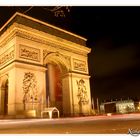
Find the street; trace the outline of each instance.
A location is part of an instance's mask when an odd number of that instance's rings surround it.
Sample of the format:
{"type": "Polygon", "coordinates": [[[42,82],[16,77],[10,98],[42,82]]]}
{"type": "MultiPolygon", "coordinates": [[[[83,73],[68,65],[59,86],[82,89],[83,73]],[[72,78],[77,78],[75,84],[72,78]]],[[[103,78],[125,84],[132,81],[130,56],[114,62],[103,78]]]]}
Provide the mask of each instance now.
{"type": "Polygon", "coordinates": [[[140,114],[124,114],[126,115],[121,115],[103,116],[99,116],[79,117],[69,118],[49,119],[14,119],[0,120],[0,134],[127,134],[130,128],[131,129],[136,130],[136,129],[140,131],[140,114]]]}

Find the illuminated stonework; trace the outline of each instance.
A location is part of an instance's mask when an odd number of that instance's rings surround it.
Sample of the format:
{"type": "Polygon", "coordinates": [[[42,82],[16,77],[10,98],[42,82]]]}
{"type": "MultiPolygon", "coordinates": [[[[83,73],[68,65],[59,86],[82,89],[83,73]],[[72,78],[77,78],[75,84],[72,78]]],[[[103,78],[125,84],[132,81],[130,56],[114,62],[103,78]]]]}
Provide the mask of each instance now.
{"type": "Polygon", "coordinates": [[[38,100],[37,85],[37,83],[35,75],[33,73],[27,72],[29,73],[25,73],[23,81],[23,91],[24,95],[23,100],[24,103],[35,102],[39,101],[38,100]]]}
{"type": "Polygon", "coordinates": [[[19,57],[26,59],[27,59],[35,61],[40,61],[40,50],[38,49],[33,48],[26,46],[22,46],[21,44],[20,48],[19,57]]]}
{"type": "Polygon", "coordinates": [[[85,82],[83,79],[79,79],[81,80],[77,81],[78,91],[77,98],[78,96],[79,104],[84,104],[82,105],[88,104],[89,100],[87,98],[87,92],[85,82]]]}
{"type": "Polygon", "coordinates": [[[81,71],[86,72],[87,70],[86,61],[82,61],[77,59],[73,59],[74,70],[79,71],[81,71]]]}
{"type": "Polygon", "coordinates": [[[91,50],[86,47],[86,39],[84,38],[64,30],[49,24],[25,15],[17,13],[0,29],[0,95],[0,114],[5,115],[16,116],[16,118],[21,117],[29,117],[31,114],[31,117],[41,117],[41,113],[45,108],[50,107],[55,107],[60,111],[60,116],[78,116],[82,114],[86,115],[90,115],[91,109],[91,101],[90,88],[88,66],[88,61],[87,56],[91,50]]]}
{"type": "Polygon", "coordinates": [[[53,57],[54,61],[56,59],[57,62],[57,59],[62,59],[59,61],[63,61],[63,63],[65,63],[66,66],[67,64],[68,70],[71,66],[70,62],[71,64],[70,56],[65,55],[57,51],[58,52],[48,52],[47,50],[43,50],[43,61],[44,59],[45,63],[47,63],[47,61],[51,61],[48,59],[53,57]],[[47,59],[47,60],[46,61],[46,59],[47,59]]]}
{"type": "Polygon", "coordinates": [[[14,47],[11,47],[11,48],[7,50],[2,54],[0,56],[0,67],[9,62],[10,60],[14,59],[14,47]]]}

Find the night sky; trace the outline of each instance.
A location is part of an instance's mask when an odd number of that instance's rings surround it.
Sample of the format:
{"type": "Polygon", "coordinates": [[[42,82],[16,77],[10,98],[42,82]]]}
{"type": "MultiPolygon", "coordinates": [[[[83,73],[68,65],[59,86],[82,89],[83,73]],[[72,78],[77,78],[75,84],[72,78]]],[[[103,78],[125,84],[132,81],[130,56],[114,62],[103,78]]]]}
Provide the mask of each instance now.
{"type": "MultiPolygon", "coordinates": [[[[90,7],[78,7],[72,6],[74,7],[70,7],[70,12],[65,11],[66,17],[55,17],[54,14],[49,11],[46,11],[47,7],[34,7],[29,11],[26,14],[60,27],[67,30],[82,36],[88,39],[87,43],[87,47],[93,49],[89,55],[89,70],[91,78],[91,93],[94,98],[98,97],[100,102],[104,100],[117,99],[126,99],[131,98],[136,99],[140,99],[140,19],[140,7],[90,7]]],[[[22,13],[28,9],[28,7],[0,7],[0,27],[17,11],[22,13]]]]}

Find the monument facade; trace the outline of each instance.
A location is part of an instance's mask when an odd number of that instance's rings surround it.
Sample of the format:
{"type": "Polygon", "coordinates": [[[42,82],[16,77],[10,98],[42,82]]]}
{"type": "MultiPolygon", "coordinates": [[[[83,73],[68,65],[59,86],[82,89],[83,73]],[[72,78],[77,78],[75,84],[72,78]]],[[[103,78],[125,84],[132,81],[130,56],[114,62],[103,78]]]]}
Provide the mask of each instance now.
{"type": "Polygon", "coordinates": [[[28,115],[30,116],[29,112],[34,110],[36,114],[35,117],[40,117],[41,112],[44,108],[49,107],[56,107],[59,111],[61,116],[71,116],[86,115],[90,115],[91,108],[91,104],[90,85],[89,80],[90,78],[88,68],[88,54],[91,50],[86,47],[86,39],[67,31],[39,20],[20,13],[15,13],[5,24],[0,30],[0,114],[3,115],[17,116],[21,114],[28,115]]]}

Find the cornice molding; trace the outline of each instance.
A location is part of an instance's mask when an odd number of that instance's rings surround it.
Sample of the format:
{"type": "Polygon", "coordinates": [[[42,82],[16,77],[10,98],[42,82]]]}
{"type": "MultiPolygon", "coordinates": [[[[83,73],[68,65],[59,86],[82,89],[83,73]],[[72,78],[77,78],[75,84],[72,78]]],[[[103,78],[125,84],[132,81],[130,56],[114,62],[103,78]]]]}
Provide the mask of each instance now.
{"type": "Polygon", "coordinates": [[[71,77],[82,78],[86,79],[90,79],[91,76],[87,75],[89,74],[75,72],[71,71],[72,72],[67,73],[64,75],[63,76],[63,77],[67,77],[67,76],[71,77]]]}
{"type": "Polygon", "coordinates": [[[10,34],[9,32],[3,36],[0,36],[0,50],[2,48],[11,40],[16,36],[16,30],[11,30],[10,34]]]}
{"type": "Polygon", "coordinates": [[[77,44],[73,42],[68,41],[64,39],[58,37],[45,33],[42,32],[23,25],[17,24],[19,23],[15,23],[8,29],[7,30],[0,38],[0,47],[5,46],[3,45],[7,43],[7,41],[8,41],[14,37],[15,37],[15,35],[23,38],[37,42],[43,44],[45,44],[52,47],[62,49],[67,51],[74,52],[74,53],[82,55],[87,56],[88,53],[90,53],[91,49],[81,45],[77,44]]]}
{"type": "Polygon", "coordinates": [[[46,22],[44,22],[40,20],[34,18],[21,13],[17,12],[0,28],[0,32],[1,31],[16,17],[16,16],[20,16],[30,20],[38,23],[52,28],[60,31],[65,33],[76,37],[81,39],[85,41],[87,41],[87,39],[81,36],[68,31],[58,27],[50,24],[46,22]]]}
{"type": "Polygon", "coordinates": [[[41,39],[48,40],[46,41],[51,42],[62,45],[63,46],[68,48],[71,47],[73,47],[71,48],[76,50],[79,49],[87,53],[89,53],[91,49],[82,45],[78,44],[68,40],[61,38],[57,36],[53,35],[37,30],[30,27],[28,27],[24,25],[18,24],[17,23],[15,24],[17,29],[21,31],[25,32],[29,34],[37,37],[41,39]]]}

